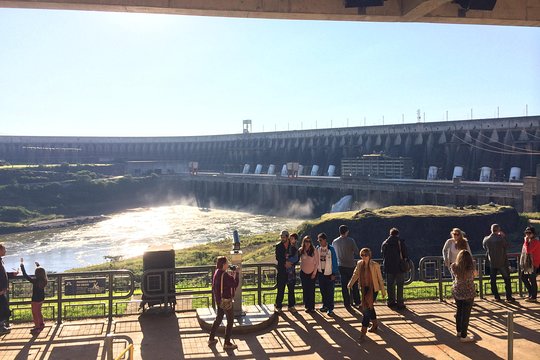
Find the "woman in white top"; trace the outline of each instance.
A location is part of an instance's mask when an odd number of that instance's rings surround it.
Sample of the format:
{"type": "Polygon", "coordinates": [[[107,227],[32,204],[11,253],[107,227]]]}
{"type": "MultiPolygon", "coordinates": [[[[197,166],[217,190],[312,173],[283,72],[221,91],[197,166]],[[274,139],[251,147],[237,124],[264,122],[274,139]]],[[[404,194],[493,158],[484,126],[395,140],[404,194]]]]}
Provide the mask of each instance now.
{"type": "Polygon", "coordinates": [[[451,264],[456,262],[457,254],[462,250],[466,250],[472,254],[469,244],[464,232],[458,228],[453,228],[450,234],[452,237],[445,242],[442,252],[444,264],[449,269],[451,264]]]}

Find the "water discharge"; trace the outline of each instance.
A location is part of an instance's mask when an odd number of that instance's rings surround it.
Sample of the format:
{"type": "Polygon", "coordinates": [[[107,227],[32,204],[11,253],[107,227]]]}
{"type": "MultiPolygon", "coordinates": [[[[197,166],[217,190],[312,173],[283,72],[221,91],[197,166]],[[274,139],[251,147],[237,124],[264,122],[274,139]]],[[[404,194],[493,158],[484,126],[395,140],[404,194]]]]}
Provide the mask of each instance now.
{"type": "Polygon", "coordinates": [[[111,218],[97,223],[68,228],[4,235],[1,241],[6,245],[7,255],[4,259],[7,269],[17,268],[20,256],[25,258],[25,263],[30,264],[37,260],[49,271],[60,272],[68,269],[105,262],[104,256],[121,256],[125,258],[141,255],[149,244],[171,243],[176,250],[199,244],[231,238],[233,230],[238,230],[240,236],[263,233],[285,229],[293,230],[301,223],[300,219],[253,214],[244,212],[214,209],[206,210],[183,205],[135,209],[112,215],[111,218]]]}

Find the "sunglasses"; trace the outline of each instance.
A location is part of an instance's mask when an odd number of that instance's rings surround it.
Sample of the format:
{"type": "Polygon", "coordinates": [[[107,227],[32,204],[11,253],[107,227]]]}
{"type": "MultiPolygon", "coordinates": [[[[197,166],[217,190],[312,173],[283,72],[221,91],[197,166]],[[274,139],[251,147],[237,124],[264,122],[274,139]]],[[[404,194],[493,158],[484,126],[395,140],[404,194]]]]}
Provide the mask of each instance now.
{"type": "Polygon", "coordinates": [[[369,257],[369,254],[360,254],[361,257],[369,257]]]}
{"type": "Polygon", "coordinates": [[[304,243],[311,243],[311,241],[309,240],[305,240],[304,243]]]}
{"type": "Polygon", "coordinates": [[[461,234],[458,233],[452,233],[452,235],[457,236],[461,234]]]}
{"type": "Polygon", "coordinates": [[[528,235],[531,234],[533,233],[529,231],[528,231],[524,233],[528,235]]]}

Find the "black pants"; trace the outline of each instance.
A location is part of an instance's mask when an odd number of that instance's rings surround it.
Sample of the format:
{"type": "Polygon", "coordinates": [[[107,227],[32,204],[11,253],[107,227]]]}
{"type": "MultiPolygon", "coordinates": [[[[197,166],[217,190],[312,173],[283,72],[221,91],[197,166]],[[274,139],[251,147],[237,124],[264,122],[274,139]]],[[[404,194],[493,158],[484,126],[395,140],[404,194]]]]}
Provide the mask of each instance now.
{"type": "Polygon", "coordinates": [[[321,272],[318,272],[318,276],[319,286],[322,298],[323,306],[329,310],[334,310],[334,291],[335,287],[334,280],[331,279],[331,275],[325,275],[321,272]]]}
{"type": "Polygon", "coordinates": [[[473,299],[463,300],[456,300],[457,311],[456,314],[456,330],[460,335],[463,339],[467,336],[467,332],[469,324],[470,315],[474,301],[473,299]]]}
{"type": "Polygon", "coordinates": [[[398,273],[394,274],[386,273],[386,277],[388,292],[388,296],[387,303],[390,305],[396,304],[399,305],[403,305],[404,303],[403,295],[404,283],[404,273],[398,273]],[[396,286],[397,288],[397,302],[396,299],[396,286]]]}
{"type": "Polygon", "coordinates": [[[300,270],[300,275],[301,279],[303,294],[304,305],[306,309],[313,310],[315,309],[315,279],[311,279],[311,274],[307,274],[300,270]]]}
{"type": "Polygon", "coordinates": [[[225,334],[225,344],[230,344],[230,341],[233,324],[234,323],[233,308],[225,312],[222,308],[218,306],[217,315],[212,327],[210,335],[210,339],[214,339],[217,330],[223,319],[224,315],[226,315],[227,322],[225,334]]]}
{"type": "Polygon", "coordinates": [[[275,306],[280,309],[282,308],[285,289],[286,285],[288,289],[288,306],[290,307],[295,306],[295,283],[288,282],[288,277],[286,272],[280,273],[278,271],[277,280],[277,293],[275,306]]]}
{"type": "Polygon", "coordinates": [[[357,281],[349,292],[348,285],[349,282],[352,277],[354,270],[354,268],[339,266],[339,270],[341,279],[341,284],[344,306],[351,306],[351,295],[355,306],[356,305],[359,305],[361,301],[360,300],[360,295],[357,281]]]}
{"type": "Polygon", "coordinates": [[[534,273],[530,274],[526,274],[522,273],[521,275],[521,279],[523,282],[528,292],[530,298],[535,299],[537,298],[538,288],[536,277],[537,275],[535,271],[534,273]]]}
{"type": "Polygon", "coordinates": [[[506,299],[508,300],[512,298],[512,292],[510,280],[510,276],[508,267],[504,267],[502,268],[490,268],[490,275],[491,289],[492,293],[496,299],[500,299],[500,297],[497,286],[496,281],[497,277],[497,273],[500,272],[505,284],[506,299]]]}
{"type": "Polygon", "coordinates": [[[375,303],[378,293],[379,292],[374,292],[373,295],[373,307],[371,308],[365,308],[362,312],[363,316],[362,323],[362,327],[368,327],[371,320],[372,321],[377,319],[377,318],[375,310],[375,303]]]}
{"type": "Polygon", "coordinates": [[[3,295],[0,295],[0,325],[1,325],[8,322],[10,315],[11,317],[11,312],[9,308],[9,302],[7,297],[4,293],[3,295]]]}

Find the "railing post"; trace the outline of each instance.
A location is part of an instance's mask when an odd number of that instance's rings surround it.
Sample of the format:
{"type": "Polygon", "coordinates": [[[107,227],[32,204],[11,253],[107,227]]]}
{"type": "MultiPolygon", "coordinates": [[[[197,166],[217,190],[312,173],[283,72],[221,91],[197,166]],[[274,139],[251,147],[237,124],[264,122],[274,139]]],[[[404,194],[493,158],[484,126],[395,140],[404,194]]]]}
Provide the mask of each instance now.
{"type": "Polygon", "coordinates": [[[108,316],[109,321],[112,321],[113,317],[113,291],[114,287],[113,284],[114,278],[114,274],[111,272],[109,272],[109,297],[108,301],[109,305],[108,316]]]}
{"type": "Polygon", "coordinates": [[[438,281],[439,295],[439,299],[442,303],[443,299],[443,286],[442,282],[443,272],[443,262],[440,260],[442,259],[437,259],[438,275],[438,281]]]}
{"type": "Polygon", "coordinates": [[[105,340],[105,344],[106,360],[113,360],[113,346],[114,334],[109,333],[108,335],[107,333],[105,340]]]}
{"type": "Polygon", "coordinates": [[[63,284],[62,274],[58,274],[57,287],[58,287],[57,292],[57,309],[58,313],[57,314],[57,324],[61,324],[62,322],[62,304],[63,298],[62,294],[63,284]]]}
{"type": "Polygon", "coordinates": [[[477,259],[477,265],[479,280],[479,295],[482,300],[484,298],[483,279],[484,274],[483,272],[482,261],[481,259],[477,259]]]}
{"type": "Polygon", "coordinates": [[[507,323],[508,333],[507,337],[508,341],[507,356],[507,360],[513,360],[513,346],[514,328],[513,317],[513,313],[512,311],[508,311],[507,316],[508,314],[507,323]]]}
{"type": "Polygon", "coordinates": [[[257,265],[257,271],[258,283],[257,287],[258,299],[258,305],[261,306],[262,306],[262,272],[261,265],[257,265]]]}

